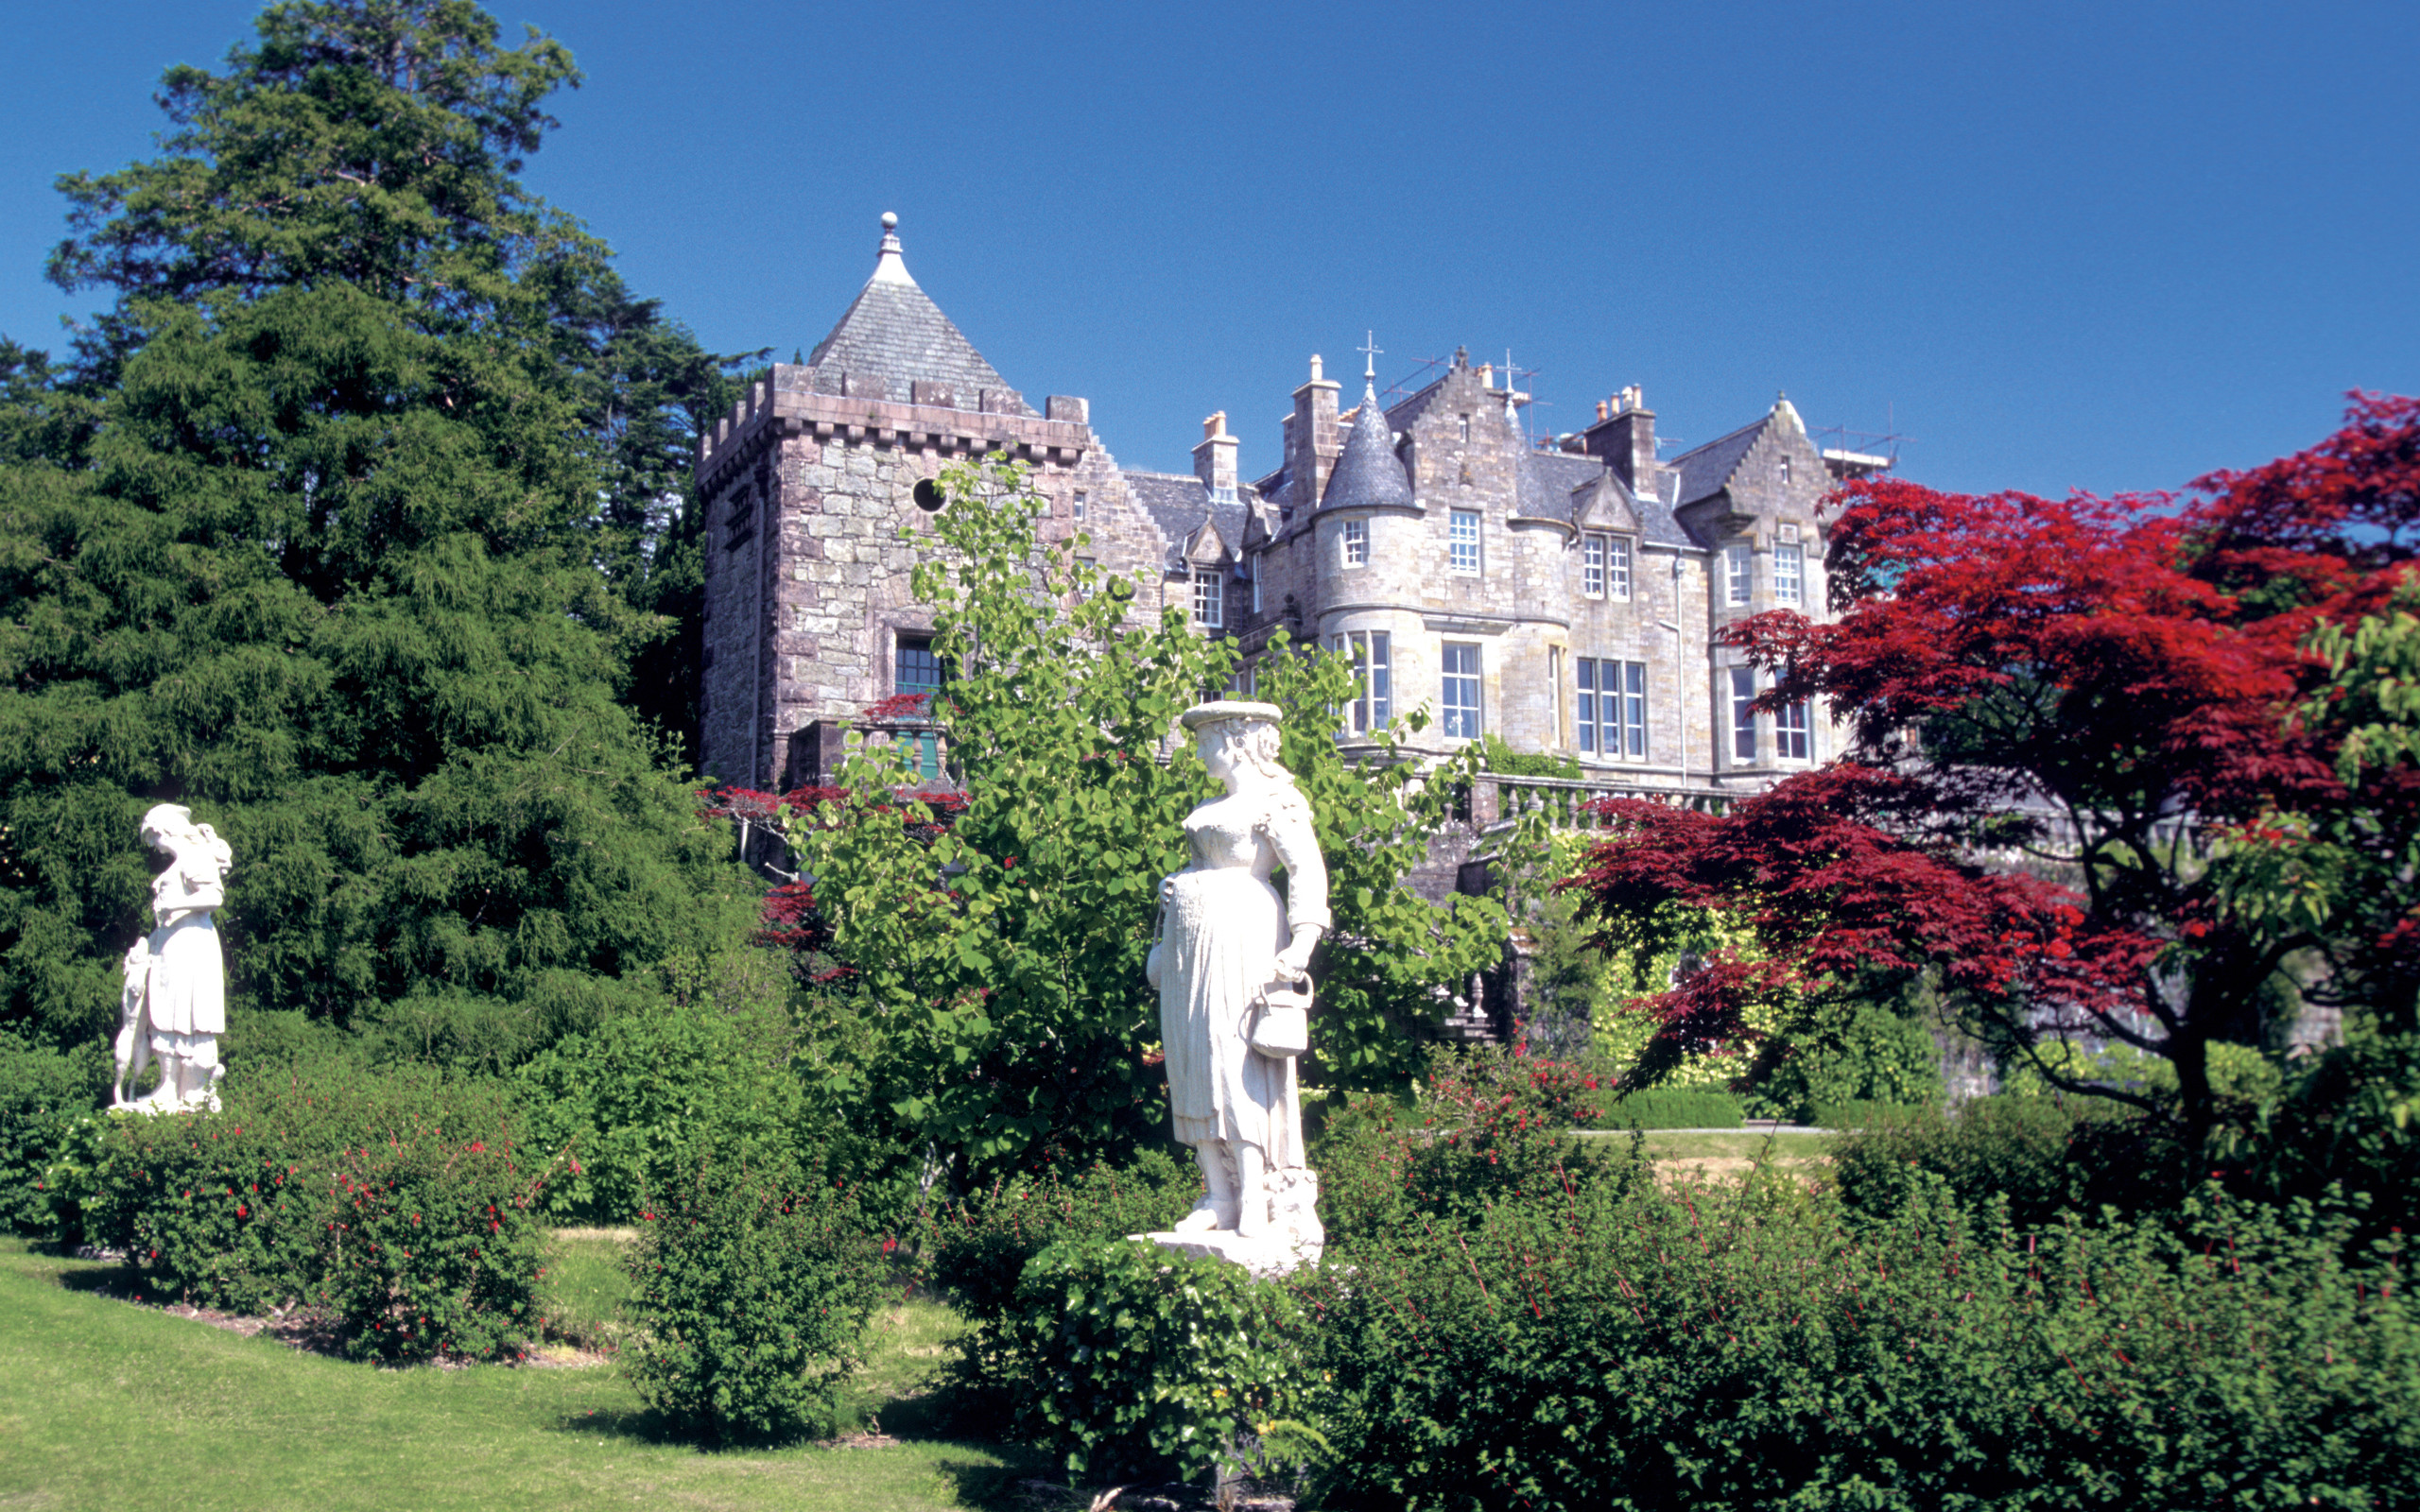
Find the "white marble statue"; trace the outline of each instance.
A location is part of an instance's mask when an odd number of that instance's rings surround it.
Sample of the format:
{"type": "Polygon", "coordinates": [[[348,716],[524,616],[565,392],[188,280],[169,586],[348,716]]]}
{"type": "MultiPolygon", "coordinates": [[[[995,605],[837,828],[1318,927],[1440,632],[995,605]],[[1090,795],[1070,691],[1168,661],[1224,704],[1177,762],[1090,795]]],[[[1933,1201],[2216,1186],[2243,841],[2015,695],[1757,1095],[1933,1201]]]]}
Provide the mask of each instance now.
{"type": "Polygon", "coordinates": [[[1280,709],[1266,703],[1222,700],[1193,707],[1183,717],[1209,770],[1226,791],[1198,807],[1184,821],[1192,863],[1162,883],[1159,936],[1147,960],[1146,976],[1161,995],[1161,1029],[1176,1140],[1194,1147],[1209,1190],[1172,1236],[1243,1240],[1248,1247],[1315,1259],[1323,1239],[1314,1210],[1317,1181],[1305,1163],[1295,1059],[1307,1041],[1308,957],[1330,922],[1325,871],[1306,801],[1278,761],[1280,709]],[[1281,899],[1270,879],[1279,863],[1287,869],[1287,896],[1281,899]]]}
{"type": "Polygon", "coordinates": [[[226,1030],[224,968],[212,914],[224,903],[226,876],[232,866],[232,850],[207,824],[197,824],[183,806],[162,804],[146,813],[139,831],[146,845],[168,854],[170,866],[152,882],[155,930],[128,954],[117,1057],[119,1079],[114,1105],[149,1111],[217,1106],[216,1087],[224,1073],[217,1057],[216,1037],[226,1030]],[[146,1051],[163,1066],[160,1085],[150,1096],[130,1104],[123,1097],[142,1066],[146,1051]]]}

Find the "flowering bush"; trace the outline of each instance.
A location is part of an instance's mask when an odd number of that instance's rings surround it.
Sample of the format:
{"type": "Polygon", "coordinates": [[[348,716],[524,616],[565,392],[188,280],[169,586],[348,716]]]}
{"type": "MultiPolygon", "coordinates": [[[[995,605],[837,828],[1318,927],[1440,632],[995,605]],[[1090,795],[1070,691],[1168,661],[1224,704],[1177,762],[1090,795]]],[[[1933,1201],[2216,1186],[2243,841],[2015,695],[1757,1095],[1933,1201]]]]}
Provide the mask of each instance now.
{"type": "Polygon", "coordinates": [[[500,1088],[404,1068],[372,1073],[349,1061],[304,1065],[261,1082],[229,1081],[222,1111],[96,1118],[82,1125],[55,1172],[61,1200],[78,1207],[89,1240],[120,1252],[154,1292],[248,1314],[300,1303],[327,1308],[341,1325],[351,1353],[388,1360],[498,1356],[533,1325],[540,1230],[535,1209],[549,1162],[530,1162],[511,1140],[510,1104],[500,1088]]]}
{"type": "Polygon", "coordinates": [[[1378,1096],[1356,1096],[1332,1116],[1310,1163],[1322,1173],[1322,1219],[1331,1240],[1348,1245],[1431,1218],[1468,1219],[1495,1203],[1628,1171],[1630,1162],[1600,1149],[1575,1150],[1567,1135],[1575,1125],[1596,1121],[1611,1093],[1600,1077],[1579,1067],[1495,1047],[1439,1051],[1412,1103],[1378,1096]]]}
{"type": "Polygon", "coordinates": [[[838,1426],[838,1388],[855,1364],[865,1326],[889,1286],[880,1247],[866,1235],[854,1194],[821,1182],[799,1180],[790,1174],[707,1164],[697,1167],[661,1208],[644,1213],[642,1240],[629,1263],[635,1285],[628,1310],[648,1330],[625,1362],[641,1397],[684,1430],[716,1443],[828,1434],[838,1426]]]}

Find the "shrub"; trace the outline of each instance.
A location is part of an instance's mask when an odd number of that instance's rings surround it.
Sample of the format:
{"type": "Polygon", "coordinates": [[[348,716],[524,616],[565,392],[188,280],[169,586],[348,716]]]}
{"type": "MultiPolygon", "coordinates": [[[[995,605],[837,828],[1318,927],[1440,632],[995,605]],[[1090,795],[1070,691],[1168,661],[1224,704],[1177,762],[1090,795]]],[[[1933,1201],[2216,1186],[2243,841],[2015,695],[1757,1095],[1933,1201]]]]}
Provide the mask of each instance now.
{"type": "Polygon", "coordinates": [[[684,1182],[703,1160],[754,1169],[787,1163],[803,1107],[798,1079],[789,1068],[792,1037],[786,1011],[777,1004],[745,1004],[734,1011],[705,1001],[675,1003],[617,1016],[590,1033],[567,1038],[516,1072],[515,1083],[528,1105],[532,1140],[571,1150],[564,1179],[548,1191],[548,1211],[562,1220],[628,1223],[684,1182]]]}
{"type": "Polygon", "coordinates": [[[853,1195],[820,1182],[802,1183],[787,1167],[768,1172],[706,1162],[693,1171],[659,1210],[648,1212],[630,1266],[634,1287],[628,1308],[647,1332],[625,1358],[641,1398],[684,1431],[716,1443],[831,1434],[839,1423],[838,1387],[856,1363],[865,1326],[887,1288],[880,1249],[865,1233],[853,1195]]]}
{"type": "Polygon", "coordinates": [[[980,1324],[996,1321],[1011,1312],[1024,1270],[1032,1257],[1054,1244],[1111,1239],[1168,1228],[1190,1209],[1204,1190],[1197,1165],[1179,1162],[1162,1150],[1148,1150],[1120,1169],[1098,1163],[1070,1174],[1050,1167],[1028,1177],[1001,1179],[933,1212],[925,1233],[925,1277],[946,1293],[961,1313],[980,1324]]]}
{"type": "Polygon", "coordinates": [[[1807,1004],[1804,1019],[1768,1043],[1750,1075],[1758,1113],[1802,1123],[1820,1122],[1820,1108],[1869,1103],[1910,1105],[1939,1103],[1945,1094],[1939,1049],[1922,1021],[1885,1003],[1858,998],[1844,1003],[1807,1004]]]}
{"type": "Polygon", "coordinates": [[[1744,1126],[1745,1115],[1741,1100],[1729,1092],[1707,1090],[1655,1089],[1630,1092],[1609,1103],[1598,1119],[1599,1126],[1648,1130],[1688,1128],[1737,1128],[1744,1126]]]}
{"type": "Polygon", "coordinates": [[[1901,1103],[1866,1100],[1816,1106],[1807,1121],[1820,1127],[1832,1130],[1864,1129],[1884,1125],[1908,1123],[1925,1118],[1933,1112],[1937,1105],[1923,1103],[1901,1103]]]}
{"type": "Polygon", "coordinates": [[[450,1137],[437,1127],[421,1127],[343,1153],[334,1169],[326,1207],[331,1214],[312,1296],[338,1318],[349,1355],[396,1362],[441,1354],[489,1360],[510,1352],[537,1325],[535,1284],[542,1267],[545,1235],[534,1214],[543,1175],[524,1168],[510,1145],[450,1137]]]}
{"type": "Polygon", "coordinates": [[[54,1173],[61,1207],[73,1207],[92,1242],[121,1251],[150,1290],[247,1314],[302,1301],[329,1309],[354,1355],[402,1361],[443,1353],[493,1359],[532,1323],[539,1234],[534,1208],[547,1162],[529,1163],[512,1142],[510,1098],[496,1083],[448,1081],[424,1069],[372,1070],[343,1058],[314,1061],[259,1080],[233,1074],[221,1088],[221,1112],[96,1116],[77,1126],[54,1173]]]}
{"type": "Polygon", "coordinates": [[[1577,1067],[1491,1047],[1438,1051],[1412,1104],[1382,1096],[1355,1096],[1334,1116],[1310,1160],[1322,1181],[1321,1214],[1330,1241],[1347,1246],[1431,1217],[1466,1218],[1501,1200],[1598,1180],[1609,1172],[1625,1180],[1634,1163],[1599,1146],[1577,1148],[1567,1135],[1573,1125],[1599,1118],[1599,1078],[1577,1067]]]}
{"type": "Polygon", "coordinates": [[[71,1123],[92,1110],[106,1094],[110,1067],[107,1047],[95,1043],[67,1055],[0,1032],[0,1226],[23,1234],[49,1232],[56,1222],[44,1175],[60,1155],[71,1123]]]}
{"type": "Polygon", "coordinates": [[[1633,1508],[2329,1505],[2412,1506],[2420,1481],[2420,1323],[2408,1297],[2409,1257],[2395,1247],[2349,1271],[2339,1258],[2342,1234],[2298,1215],[2214,1200],[2189,1211],[2189,1243],[2154,1223],[2018,1233],[2000,1212],[1972,1216],[1933,1181],[1893,1221],[1852,1235],[1819,1202],[1778,1192],[1600,1188],[1496,1204],[1467,1228],[1413,1226],[1354,1251],[1303,1282],[1312,1378],[1333,1377],[1318,1410],[1336,1451],[1326,1505],[1633,1508]]]}
{"type": "Polygon", "coordinates": [[[1916,1194],[1937,1184],[1972,1208],[2003,1197],[2014,1223],[2031,1229],[2077,1206],[2083,1197],[2083,1173],[2070,1162],[2070,1148],[2084,1122],[2106,1111],[2082,1100],[2002,1096],[1971,1100],[1951,1112],[1928,1108],[1913,1116],[1858,1126],[1832,1143],[1834,1175],[1841,1199],[1853,1212],[1876,1219],[1899,1215],[1916,1194]]]}
{"type": "Polygon", "coordinates": [[[1027,1264],[1003,1342],[1033,1388],[1018,1400],[1020,1422],[1079,1475],[1174,1474],[1184,1477],[1243,1457],[1249,1438],[1295,1416],[1303,1373],[1299,1312],[1285,1287],[1254,1281],[1240,1265],[1186,1256],[1146,1243],[1114,1239],[1052,1246],[1027,1264]]]}

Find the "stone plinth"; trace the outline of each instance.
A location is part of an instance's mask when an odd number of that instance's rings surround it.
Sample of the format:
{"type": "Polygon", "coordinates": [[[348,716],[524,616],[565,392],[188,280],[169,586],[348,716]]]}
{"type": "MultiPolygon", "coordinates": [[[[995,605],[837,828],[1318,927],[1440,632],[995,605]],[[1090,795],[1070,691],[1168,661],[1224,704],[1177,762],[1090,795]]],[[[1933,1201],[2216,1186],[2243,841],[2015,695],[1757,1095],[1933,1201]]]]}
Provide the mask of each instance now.
{"type": "Polygon", "coordinates": [[[1198,1258],[1209,1258],[1241,1265],[1259,1280],[1278,1278],[1307,1264],[1317,1264],[1323,1246],[1318,1240],[1300,1245],[1284,1233],[1247,1237],[1227,1229],[1182,1233],[1164,1231],[1128,1236],[1133,1242],[1148,1242],[1198,1258]]]}

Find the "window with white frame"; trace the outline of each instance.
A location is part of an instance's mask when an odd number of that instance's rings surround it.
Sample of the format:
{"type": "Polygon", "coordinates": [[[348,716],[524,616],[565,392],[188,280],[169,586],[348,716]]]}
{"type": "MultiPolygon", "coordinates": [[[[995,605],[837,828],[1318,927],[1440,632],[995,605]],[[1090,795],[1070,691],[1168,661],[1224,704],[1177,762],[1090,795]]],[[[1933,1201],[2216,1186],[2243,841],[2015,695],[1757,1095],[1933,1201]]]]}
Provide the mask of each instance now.
{"type": "Polygon", "coordinates": [[[1643,760],[1647,755],[1647,668],[1643,662],[1584,658],[1577,662],[1576,689],[1578,749],[1601,754],[1604,758],[1643,760]]]}
{"type": "Polygon", "coordinates": [[[1250,579],[1251,611],[1255,618],[1263,614],[1261,584],[1262,564],[1255,563],[1250,579]]]}
{"type": "Polygon", "coordinates": [[[1753,588],[1753,554],[1750,545],[1740,544],[1728,547],[1725,552],[1727,589],[1727,603],[1734,606],[1743,606],[1751,603],[1753,588]]]}
{"type": "Polygon", "coordinates": [[[1478,576],[1481,571],[1480,533],[1480,513],[1476,510],[1455,509],[1449,512],[1449,562],[1451,571],[1457,575],[1478,576]]]}
{"type": "Polygon", "coordinates": [[[1361,736],[1384,728],[1392,719],[1391,635],[1386,631],[1354,631],[1333,637],[1330,647],[1352,662],[1357,694],[1346,713],[1348,733],[1361,736]]]}
{"type": "Polygon", "coordinates": [[[1606,537],[1606,597],[1616,601],[1628,601],[1632,593],[1632,554],[1630,541],[1624,537],[1606,537]]]}
{"type": "Polygon", "coordinates": [[[1780,760],[1808,761],[1810,751],[1808,705],[1803,701],[1784,705],[1775,714],[1775,754],[1780,760]]]}
{"type": "Polygon", "coordinates": [[[1796,544],[1780,544],[1774,548],[1772,575],[1772,593],[1775,603],[1793,607],[1802,604],[1804,596],[1804,548],[1796,544]]]}
{"type": "Polygon", "coordinates": [[[1733,734],[1733,752],[1736,760],[1746,762],[1754,761],[1757,753],[1756,723],[1754,703],[1755,697],[1754,676],[1753,669],[1742,667],[1731,669],[1729,675],[1733,734]]]}
{"type": "Polygon", "coordinates": [[[1606,570],[1607,538],[1595,534],[1584,534],[1582,542],[1582,593],[1590,597],[1603,597],[1606,591],[1606,570]]]}
{"type": "Polygon", "coordinates": [[[1071,514],[1074,522],[1082,523],[1087,520],[1088,499],[1087,490],[1080,489],[1073,491],[1071,514]]]}
{"type": "Polygon", "coordinates": [[[1369,543],[1368,522],[1360,520],[1346,520],[1340,525],[1342,565],[1349,568],[1366,566],[1369,560],[1369,543]]]}
{"type": "Polygon", "coordinates": [[[1194,617],[1197,627],[1207,629],[1222,629],[1224,602],[1223,575],[1217,570],[1197,570],[1194,575],[1194,617]]]}
{"type": "Polygon", "coordinates": [[[1562,697],[1564,662],[1565,654],[1563,647],[1549,645],[1547,649],[1547,688],[1552,747],[1561,748],[1565,743],[1565,718],[1562,697]]]}
{"type": "Polygon", "coordinates": [[[1584,754],[1593,754],[1598,750],[1599,724],[1598,702],[1599,693],[1598,685],[1600,662],[1595,658],[1578,658],[1576,663],[1575,693],[1575,730],[1577,749],[1584,754]]]}
{"type": "Polygon", "coordinates": [[[1647,714],[1647,668],[1643,662],[1626,662],[1609,664],[1617,666],[1620,674],[1618,702],[1607,726],[1608,753],[1634,760],[1644,760],[1648,754],[1647,714]]]}
{"type": "Polygon", "coordinates": [[[1481,648],[1478,644],[1447,643],[1441,647],[1443,734],[1451,737],[1477,739],[1481,733],[1481,648]]]}

